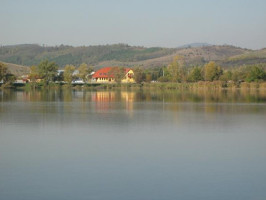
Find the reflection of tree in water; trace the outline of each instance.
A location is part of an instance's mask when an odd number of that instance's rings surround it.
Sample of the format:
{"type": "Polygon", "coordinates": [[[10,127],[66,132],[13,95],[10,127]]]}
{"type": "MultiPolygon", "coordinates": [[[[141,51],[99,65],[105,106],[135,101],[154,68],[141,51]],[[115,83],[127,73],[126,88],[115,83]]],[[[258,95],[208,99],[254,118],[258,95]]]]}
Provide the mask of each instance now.
{"type": "Polygon", "coordinates": [[[143,110],[147,110],[147,113],[157,110],[168,113],[166,118],[171,111],[172,115],[170,119],[179,122],[180,116],[185,114],[188,121],[191,117],[190,113],[206,113],[204,120],[210,120],[211,123],[221,113],[239,114],[244,113],[263,113],[266,111],[260,106],[253,106],[249,103],[266,103],[266,94],[265,90],[244,89],[212,90],[203,89],[178,91],[168,90],[138,90],[134,89],[130,90],[106,90],[96,91],[64,89],[52,90],[43,90],[38,89],[29,91],[21,90],[0,90],[0,101],[3,102],[0,106],[0,113],[1,120],[7,120],[11,117],[16,120],[22,120],[25,114],[27,120],[41,123],[44,121],[52,121],[55,123],[67,122],[74,117],[85,121],[89,119],[109,119],[113,114],[117,114],[125,121],[129,120],[139,109],[143,110]],[[15,117],[10,115],[5,115],[9,113],[17,113],[15,117]],[[240,104],[246,102],[245,109],[240,104]]]}
{"type": "Polygon", "coordinates": [[[16,93],[13,92],[15,91],[8,89],[3,89],[5,90],[0,90],[0,101],[4,102],[7,101],[15,101],[17,97],[16,98],[16,93]]]}
{"type": "Polygon", "coordinates": [[[171,103],[186,102],[196,102],[216,103],[220,102],[225,103],[262,103],[266,102],[266,89],[252,89],[248,88],[236,89],[206,89],[206,88],[186,90],[146,90],[148,89],[140,90],[130,90],[126,91],[120,90],[114,90],[88,91],[80,89],[76,91],[71,89],[40,89],[25,91],[27,90],[17,90],[5,89],[0,91],[0,101],[4,102],[8,101],[41,102],[39,101],[50,102],[71,102],[75,101],[82,102],[96,102],[100,104],[107,104],[107,102],[126,102],[128,105],[137,101],[140,102],[167,102],[171,103]]]}
{"type": "Polygon", "coordinates": [[[63,89],[63,101],[66,102],[71,102],[72,100],[72,95],[73,97],[72,90],[73,89],[65,88],[67,89],[63,89]]]}

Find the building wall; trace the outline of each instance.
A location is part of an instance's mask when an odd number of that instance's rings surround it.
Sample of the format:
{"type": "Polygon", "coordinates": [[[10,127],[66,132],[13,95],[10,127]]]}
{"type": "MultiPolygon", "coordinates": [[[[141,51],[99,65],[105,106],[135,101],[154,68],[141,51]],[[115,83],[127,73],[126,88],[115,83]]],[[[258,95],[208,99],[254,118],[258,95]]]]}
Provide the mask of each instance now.
{"type": "Polygon", "coordinates": [[[124,79],[121,80],[122,83],[135,83],[135,79],[132,77],[134,77],[134,73],[133,70],[129,70],[127,74],[126,74],[124,79]]]}
{"type": "Polygon", "coordinates": [[[115,83],[115,80],[112,78],[97,78],[96,82],[99,83],[115,83]],[[110,79],[111,79],[111,80],[110,81],[110,79]]]}
{"type": "MultiPolygon", "coordinates": [[[[134,77],[134,73],[133,70],[130,70],[125,76],[125,78],[120,81],[123,83],[135,83],[135,81],[133,77],[134,77]]],[[[97,78],[96,81],[98,83],[114,83],[116,82],[114,78],[97,78]]]]}

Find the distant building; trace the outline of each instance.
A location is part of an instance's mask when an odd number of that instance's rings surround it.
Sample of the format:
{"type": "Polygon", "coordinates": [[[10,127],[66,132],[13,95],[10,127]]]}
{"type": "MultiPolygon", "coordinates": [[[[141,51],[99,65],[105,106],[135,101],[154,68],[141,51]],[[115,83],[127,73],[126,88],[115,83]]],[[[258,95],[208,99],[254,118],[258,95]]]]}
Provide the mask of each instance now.
{"type": "MultiPolygon", "coordinates": [[[[98,83],[115,83],[116,81],[117,74],[120,73],[119,68],[120,67],[105,67],[95,72],[92,76],[93,81],[97,82],[98,83]]],[[[123,83],[135,83],[134,77],[134,73],[132,69],[126,68],[125,67],[123,77],[121,81],[123,83]]]]}
{"type": "Polygon", "coordinates": [[[63,75],[64,74],[64,70],[57,70],[57,76],[63,75]]]}

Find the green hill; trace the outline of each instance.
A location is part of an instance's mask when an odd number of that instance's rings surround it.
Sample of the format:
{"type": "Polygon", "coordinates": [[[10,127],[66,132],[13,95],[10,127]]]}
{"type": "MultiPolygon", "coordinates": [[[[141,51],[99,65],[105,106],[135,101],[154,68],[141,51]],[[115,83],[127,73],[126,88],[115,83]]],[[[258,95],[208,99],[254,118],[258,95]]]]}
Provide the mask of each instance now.
{"type": "Polygon", "coordinates": [[[159,48],[155,48],[133,47],[127,45],[121,44],[115,45],[79,47],[66,46],[62,45],[57,47],[44,47],[37,45],[26,45],[4,46],[0,48],[0,59],[6,62],[13,63],[30,66],[31,65],[37,65],[41,60],[47,59],[51,61],[55,61],[58,65],[62,67],[68,64],[78,65],[84,62],[90,65],[95,65],[100,62],[114,60],[122,62],[132,62],[145,60],[159,57],[171,54],[175,51],[175,49],[159,48]]]}
{"type": "Polygon", "coordinates": [[[172,60],[174,56],[179,55],[184,58],[186,65],[202,65],[212,60],[217,62],[223,66],[231,66],[243,64],[266,63],[266,49],[254,51],[227,45],[219,46],[207,46],[176,48],[164,48],[158,47],[150,48],[131,46],[124,44],[89,46],[83,46],[77,47],[61,45],[61,46],[50,47],[33,44],[5,46],[0,47],[0,60],[10,63],[29,66],[34,65],[38,65],[42,60],[47,59],[56,62],[60,67],[64,67],[67,64],[72,64],[76,66],[80,65],[82,63],[95,66],[96,68],[106,66],[113,66],[117,65],[124,66],[132,66],[155,67],[169,64],[172,60]]]}

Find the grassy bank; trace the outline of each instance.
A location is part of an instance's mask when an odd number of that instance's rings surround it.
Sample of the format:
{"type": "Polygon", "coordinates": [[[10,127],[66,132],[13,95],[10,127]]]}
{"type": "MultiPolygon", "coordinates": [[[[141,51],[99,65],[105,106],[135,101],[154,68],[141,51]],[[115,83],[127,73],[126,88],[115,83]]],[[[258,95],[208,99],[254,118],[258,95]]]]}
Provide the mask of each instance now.
{"type": "Polygon", "coordinates": [[[138,88],[147,89],[176,90],[193,89],[202,88],[211,89],[266,89],[266,82],[250,82],[252,83],[244,82],[230,82],[216,81],[212,82],[204,81],[200,81],[202,82],[188,83],[169,83],[171,82],[165,83],[160,82],[152,83],[131,84],[101,84],[97,86],[84,86],[84,88],[107,89],[118,89],[116,88],[127,89],[129,88],[134,89],[140,89],[138,88]]]}
{"type": "Polygon", "coordinates": [[[193,89],[203,88],[210,89],[266,89],[266,82],[254,82],[250,83],[244,82],[239,83],[231,82],[216,81],[212,82],[204,81],[200,81],[202,82],[190,83],[145,83],[141,86],[144,88],[151,89],[161,89],[174,90],[193,89]]]}
{"type": "Polygon", "coordinates": [[[126,89],[130,89],[161,90],[174,90],[209,89],[259,89],[266,90],[266,82],[250,82],[252,83],[244,82],[230,82],[216,81],[212,82],[204,81],[192,83],[173,83],[169,82],[165,83],[160,82],[152,83],[130,84],[96,84],[74,85],[62,84],[56,83],[52,83],[46,86],[40,83],[28,83],[24,85],[17,86],[13,85],[1,85],[1,89],[8,88],[14,88],[14,89],[18,88],[28,90],[45,88],[48,89],[58,89],[71,88],[75,89],[98,90],[107,90],[126,89]]]}

